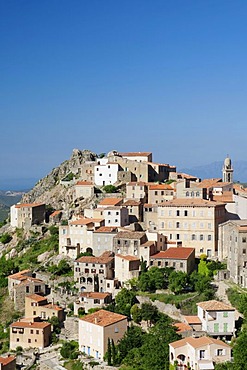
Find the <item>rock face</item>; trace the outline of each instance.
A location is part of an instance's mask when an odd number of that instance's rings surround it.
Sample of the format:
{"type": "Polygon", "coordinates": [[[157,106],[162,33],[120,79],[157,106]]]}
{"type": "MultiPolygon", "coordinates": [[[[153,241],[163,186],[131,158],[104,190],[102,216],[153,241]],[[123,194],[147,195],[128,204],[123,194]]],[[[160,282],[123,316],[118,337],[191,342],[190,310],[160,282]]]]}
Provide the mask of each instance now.
{"type": "Polygon", "coordinates": [[[65,176],[71,172],[76,175],[78,173],[78,169],[87,161],[96,161],[97,155],[89,150],[84,150],[74,149],[70,159],[65,161],[59,166],[53,169],[47,176],[40,180],[38,182],[31,191],[30,191],[23,196],[21,201],[24,203],[33,202],[43,202],[50,205],[56,209],[66,209],[68,204],[72,203],[73,193],[73,189],[60,184],[60,180],[62,180],[65,176]]]}

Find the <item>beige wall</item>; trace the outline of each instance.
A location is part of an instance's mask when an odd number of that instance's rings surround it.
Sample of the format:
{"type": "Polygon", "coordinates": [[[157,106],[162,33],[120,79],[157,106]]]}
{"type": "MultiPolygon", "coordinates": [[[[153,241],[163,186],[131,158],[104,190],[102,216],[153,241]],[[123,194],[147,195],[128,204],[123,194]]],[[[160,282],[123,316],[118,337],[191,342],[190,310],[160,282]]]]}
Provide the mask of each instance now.
{"type": "Polygon", "coordinates": [[[19,328],[21,327],[15,328],[14,326],[10,327],[10,349],[14,350],[16,347],[20,346],[23,348],[43,348],[49,345],[50,344],[51,332],[51,326],[50,324],[46,327],[42,329],[38,326],[38,327],[34,324],[30,324],[30,327],[19,328]]]}
{"type": "Polygon", "coordinates": [[[192,204],[187,206],[166,206],[164,203],[162,206],[158,206],[158,231],[168,236],[168,240],[175,241],[181,241],[184,247],[191,247],[195,248],[197,257],[198,256],[203,253],[208,255],[208,257],[213,257],[218,255],[218,225],[225,221],[225,205],[213,206],[197,206],[192,204]]]}

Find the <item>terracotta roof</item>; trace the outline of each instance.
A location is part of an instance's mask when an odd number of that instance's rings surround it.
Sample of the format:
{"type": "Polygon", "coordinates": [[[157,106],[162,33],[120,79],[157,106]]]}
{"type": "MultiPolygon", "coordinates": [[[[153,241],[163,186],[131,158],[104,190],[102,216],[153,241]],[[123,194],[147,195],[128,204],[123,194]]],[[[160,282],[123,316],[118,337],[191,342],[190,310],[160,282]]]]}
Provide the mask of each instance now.
{"type": "Polygon", "coordinates": [[[61,211],[63,210],[57,210],[53,212],[50,216],[51,217],[53,217],[58,215],[63,212],[61,211]]]}
{"type": "Polygon", "coordinates": [[[10,323],[10,327],[15,327],[24,328],[29,327],[34,328],[38,328],[42,329],[51,326],[51,324],[47,322],[42,322],[22,321],[18,321],[11,324],[10,323]]]}
{"type": "Polygon", "coordinates": [[[201,321],[199,317],[194,315],[195,316],[190,315],[192,316],[184,316],[184,318],[187,323],[191,325],[196,324],[201,324],[201,321]]]}
{"type": "Polygon", "coordinates": [[[14,279],[17,280],[21,280],[25,279],[28,275],[28,273],[31,273],[31,270],[27,269],[25,270],[19,271],[19,272],[8,276],[8,278],[14,279]]]}
{"type": "Polygon", "coordinates": [[[116,257],[117,257],[130,261],[140,261],[140,260],[139,258],[134,256],[128,255],[117,254],[116,257]]]}
{"type": "Polygon", "coordinates": [[[171,185],[165,184],[154,184],[149,186],[149,190],[167,190],[174,191],[173,187],[169,186],[171,185]]]}
{"type": "Polygon", "coordinates": [[[175,207],[179,206],[194,207],[213,207],[226,205],[224,203],[213,201],[206,200],[202,199],[188,198],[178,198],[172,200],[161,203],[159,203],[158,207],[175,207]]]}
{"type": "Polygon", "coordinates": [[[142,203],[140,201],[132,200],[128,200],[122,205],[125,206],[138,206],[142,203]]]}
{"type": "Polygon", "coordinates": [[[145,208],[151,208],[159,206],[157,204],[153,204],[149,203],[150,204],[146,203],[144,205],[145,208]]]}
{"type": "Polygon", "coordinates": [[[14,356],[10,356],[6,357],[0,357],[0,364],[2,365],[6,365],[16,360],[16,357],[14,356]]]}
{"type": "Polygon", "coordinates": [[[216,201],[226,203],[234,203],[233,196],[233,195],[231,192],[230,194],[214,195],[213,196],[213,201],[216,201]]]}
{"type": "Polygon", "coordinates": [[[122,204],[123,199],[121,198],[117,198],[117,197],[115,198],[111,197],[113,198],[108,197],[110,198],[105,198],[100,201],[98,205],[100,206],[104,205],[102,206],[107,206],[107,205],[111,206],[118,205],[122,204]]]}
{"type": "Polygon", "coordinates": [[[69,226],[70,225],[87,225],[93,223],[99,223],[103,221],[104,221],[104,219],[88,218],[80,218],[80,219],[70,222],[69,226]]]}
{"type": "Polygon", "coordinates": [[[17,289],[22,286],[24,285],[28,285],[31,282],[44,283],[44,281],[40,279],[35,278],[28,276],[27,276],[23,278],[20,284],[15,286],[16,290],[17,289]]]}
{"type": "Polygon", "coordinates": [[[231,306],[221,302],[214,300],[209,301],[201,302],[197,303],[198,306],[207,311],[235,311],[235,309],[231,306]]]}
{"type": "Polygon", "coordinates": [[[146,242],[141,244],[140,247],[149,247],[153,245],[155,245],[155,241],[146,241],[146,242]]]}
{"type": "Polygon", "coordinates": [[[93,182],[87,181],[79,181],[74,185],[79,186],[94,186],[93,182]]]}
{"type": "Polygon", "coordinates": [[[15,208],[23,208],[28,207],[30,208],[39,206],[44,205],[46,204],[42,203],[24,203],[20,204],[22,203],[17,203],[15,206],[15,208]]]}
{"type": "Polygon", "coordinates": [[[108,233],[117,232],[117,227],[106,226],[102,226],[100,227],[93,232],[97,233],[108,233]]]}
{"type": "Polygon", "coordinates": [[[181,177],[179,178],[192,179],[196,179],[199,177],[191,175],[184,173],[177,173],[178,178],[181,177]]]}
{"type": "Polygon", "coordinates": [[[104,327],[108,326],[123,320],[126,320],[126,324],[127,322],[127,316],[126,316],[119,314],[114,313],[109,311],[104,310],[100,310],[92,314],[85,316],[82,318],[79,319],[83,321],[84,321],[97,325],[104,327]]]}
{"type": "Polygon", "coordinates": [[[140,232],[134,231],[136,232],[128,231],[122,231],[118,232],[116,236],[113,238],[117,238],[132,239],[140,239],[147,234],[144,233],[146,232],[140,232]]]}
{"type": "Polygon", "coordinates": [[[221,178],[213,178],[211,179],[205,179],[200,182],[195,185],[199,188],[210,188],[216,185],[220,185],[219,183],[221,182],[221,178]]]}
{"type": "Polygon", "coordinates": [[[31,295],[27,295],[26,298],[33,300],[37,302],[47,301],[47,298],[44,297],[40,295],[36,294],[29,294],[31,295]]]}
{"type": "Polygon", "coordinates": [[[148,156],[152,154],[152,152],[121,152],[123,153],[118,153],[122,156],[130,156],[128,157],[133,156],[148,156]]]}
{"type": "Polygon", "coordinates": [[[151,259],[183,259],[187,260],[195,251],[195,249],[194,248],[180,247],[175,248],[171,247],[165,251],[161,251],[151,256],[151,259]]]}
{"type": "Polygon", "coordinates": [[[95,299],[104,299],[109,296],[111,296],[111,293],[107,293],[106,291],[106,293],[94,292],[84,292],[80,293],[80,295],[81,297],[85,297],[95,299]]]}
{"type": "Polygon", "coordinates": [[[180,333],[193,330],[192,327],[187,324],[183,323],[176,323],[172,326],[176,327],[177,331],[177,333],[180,333]]]}
{"type": "Polygon", "coordinates": [[[130,186],[146,186],[150,184],[151,184],[153,183],[143,182],[139,181],[141,182],[130,182],[125,185],[130,186]]]}
{"type": "Polygon", "coordinates": [[[57,305],[50,303],[49,304],[42,306],[49,309],[52,309],[58,311],[63,311],[63,308],[57,305]]]}
{"type": "Polygon", "coordinates": [[[98,257],[90,256],[83,256],[77,259],[75,262],[86,263],[102,264],[106,264],[110,262],[115,258],[113,257],[108,256],[104,255],[102,255],[98,257]]]}
{"type": "Polygon", "coordinates": [[[204,336],[199,338],[194,338],[190,337],[186,338],[170,343],[170,346],[174,348],[178,348],[186,345],[187,344],[191,345],[194,348],[199,348],[199,347],[211,344],[214,344],[225,347],[229,348],[231,347],[222,341],[208,337],[204,336]]]}

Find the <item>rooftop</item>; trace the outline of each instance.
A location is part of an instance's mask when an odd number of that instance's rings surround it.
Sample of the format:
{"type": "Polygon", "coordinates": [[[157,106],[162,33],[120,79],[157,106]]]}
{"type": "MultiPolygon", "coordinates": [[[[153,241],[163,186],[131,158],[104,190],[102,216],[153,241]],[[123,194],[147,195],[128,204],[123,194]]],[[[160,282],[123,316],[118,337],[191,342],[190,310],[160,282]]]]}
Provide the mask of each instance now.
{"type": "Polygon", "coordinates": [[[144,237],[146,235],[145,232],[140,232],[134,231],[136,232],[128,231],[120,231],[120,233],[119,231],[115,237],[116,238],[133,239],[140,239],[144,237]]]}
{"type": "Polygon", "coordinates": [[[193,330],[192,327],[187,324],[183,323],[176,323],[172,326],[176,327],[177,331],[177,333],[180,333],[193,330]]]}
{"type": "Polygon", "coordinates": [[[178,198],[176,199],[175,199],[168,201],[159,204],[159,207],[170,207],[168,206],[175,207],[179,206],[194,207],[212,207],[221,206],[225,205],[225,203],[207,200],[202,199],[186,198],[178,198]]]}
{"type": "Polygon", "coordinates": [[[31,270],[27,269],[25,270],[19,271],[19,272],[8,276],[8,278],[14,279],[17,280],[21,280],[25,279],[28,275],[29,274],[31,274],[31,270]]]}
{"type": "Polygon", "coordinates": [[[194,315],[195,316],[190,315],[192,316],[184,316],[185,321],[189,324],[191,325],[196,324],[201,324],[201,319],[200,321],[199,317],[194,315]]]}
{"type": "Polygon", "coordinates": [[[178,348],[184,346],[188,344],[192,346],[194,348],[196,348],[207,345],[214,344],[225,347],[229,348],[231,347],[222,341],[208,337],[204,336],[199,338],[194,338],[190,337],[186,338],[170,343],[170,346],[174,348],[178,348]]]}
{"type": "Polygon", "coordinates": [[[2,357],[1,355],[0,360],[0,364],[3,365],[7,365],[12,362],[16,360],[16,357],[14,356],[2,357]]]}
{"type": "Polygon", "coordinates": [[[77,259],[75,262],[87,263],[102,264],[106,264],[114,260],[114,257],[111,257],[108,252],[108,254],[105,253],[100,256],[96,257],[92,256],[83,256],[77,259]]]}
{"type": "Polygon", "coordinates": [[[80,293],[80,295],[81,297],[85,297],[95,299],[104,299],[109,296],[111,296],[111,293],[107,293],[106,291],[106,293],[94,292],[84,292],[80,293]]]}
{"type": "Polygon", "coordinates": [[[76,186],[94,186],[93,182],[87,181],[78,181],[76,184],[76,186]]]}
{"type": "Polygon", "coordinates": [[[108,326],[123,320],[126,320],[126,325],[127,323],[127,316],[126,316],[119,314],[114,313],[109,311],[104,310],[100,310],[92,314],[85,316],[82,318],[79,319],[86,322],[87,322],[104,327],[108,326]]]}
{"type": "Polygon", "coordinates": [[[132,157],[141,156],[145,157],[153,154],[152,153],[152,152],[121,152],[123,153],[118,153],[122,156],[130,156],[128,157],[134,156],[132,157]]]}
{"type": "Polygon", "coordinates": [[[29,207],[27,208],[37,207],[42,205],[46,205],[43,203],[17,203],[15,206],[15,208],[22,208],[29,207]]]}
{"type": "Polygon", "coordinates": [[[132,200],[128,200],[122,205],[125,206],[138,206],[142,203],[140,201],[132,200]]]}
{"type": "Polygon", "coordinates": [[[95,233],[108,233],[117,232],[117,227],[106,226],[102,226],[100,227],[93,232],[95,233]]]}
{"type": "Polygon", "coordinates": [[[27,321],[17,321],[11,324],[10,323],[10,327],[25,328],[29,327],[34,328],[38,328],[42,329],[51,326],[51,324],[47,322],[28,321],[27,321]]]}
{"type": "Polygon", "coordinates": [[[47,301],[47,298],[37,294],[29,294],[31,295],[27,295],[26,298],[30,299],[37,302],[42,302],[47,301]]]}
{"type": "Polygon", "coordinates": [[[178,247],[170,247],[165,251],[161,251],[151,256],[151,259],[185,259],[185,260],[189,258],[194,252],[195,250],[194,248],[178,247]]]}
{"type": "Polygon", "coordinates": [[[88,225],[92,223],[99,223],[103,221],[104,221],[104,219],[88,218],[80,218],[80,219],[70,222],[70,225],[88,225]]]}
{"type": "Polygon", "coordinates": [[[201,302],[197,303],[198,306],[207,311],[235,311],[235,309],[231,306],[221,302],[215,300],[211,300],[209,301],[201,302]]]}
{"type": "Polygon", "coordinates": [[[61,212],[62,214],[62,210],[57,210],[53,212],[50,216],[50,217],[54,217],[60,214],[61,212]]]}
{"type": "Polygon", "coordinates": [[[98,206],[114,206],[122,204],[123,199],[122,198],[112,197],[108,197],[107,199],[107,197],[103,199],[99,202],[98,206]]]}
{"type": "Polygon", "coordinates": [[[149,190],[167,190],[174,191],[174,188],[171,186],[167,184],[154,184],[149,186],[149,190]]]}
{"type": "Polygon", "coordinates": [[[116,254],[116,258],[117,257],[130,261],[139,261],[141,260],[137,257],[129,255],[116,254]]]}

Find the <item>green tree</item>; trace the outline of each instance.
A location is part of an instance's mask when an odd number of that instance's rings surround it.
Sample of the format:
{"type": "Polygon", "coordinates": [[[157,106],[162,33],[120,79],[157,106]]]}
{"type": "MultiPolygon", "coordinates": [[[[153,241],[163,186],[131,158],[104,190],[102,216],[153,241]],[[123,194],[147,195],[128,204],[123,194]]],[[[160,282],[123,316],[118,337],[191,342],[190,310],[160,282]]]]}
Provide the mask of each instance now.
{"type": "Polygon", "coordinates": [[[5,233],[1,235],[0,240],[1,243],[5,244],[9,243],[12,239],[12,236],[10,234],[6,233],[5,233]]]}
{"type": "Polygon", "coordinates": [[[115,312],[125,315],[129,317],[130,317],[130,310],[132,306],[136,303],[136,297],[134,292],[125,288],[124,288],[116,295],[115,300],[116,304],[115,308],[115,312]]]}
{"type": "Polygon", "coordinates": [[[141,313],[142,319],[146,321],[149,326],[150,326],[159,320],[159,312],[156,306],[155,306],[150,303],[142,303],[141,308],[141,313]]]}
{"type": "Polygon", "coordinates": [[[119,342],[118,346],[119,356],[119,363],[123,362],[122,361],[133,348],[138,348],[142,346],[144,338],[144,333],[141,328],[137,326],[131,325],[127,330],[123,337],[119,342]]]}
{"type": "Polygon", "coordinates": [[[188,283],[188,276],[185,272],[179,271],[174,271],[170,274],[169,279],[169,289],[176,294],[179,294],[184,290],[188,283]]]}
{"type": "Polygon", "coordinates": [[[243,331],[242,331],[240,335],[237,339],[235,344],[233,348],[233,354],[234,362],[237,368],[240,369],[244,369],[246,368],[247,360],[247,345],[246,347],[247,339],[247,331],[245,330],[243,331]]]}
{"type": "Polygon", "coordinates": [[[74,359],[78,357],[78,343],[75,341],[69,341],[71,342],[67,342],[63,343],[63,344],[60,350],[60,353],[63,358],[72,359],[74,359]]]}
{"type": "Polygon", "coordinates": [[[107,362],[108,366],[111,366],[112,364],[112,349],[111,342],[110,338],[108,338],[108,342],[107,353],[107,362]]]}
{"type": "Polygon", "coordinates": [[[115,193],[117,192],[117,188],[113,185],[107,185],[103,187],[103,191],[106,193],[115,193]]]}
{"type": "Polygon", "coordinates": [[[135,323],[139,324],[142,320],[142,312],[140,308],[139,308],[137,304],[134,304],[131,308],[130,313],[132,318],[135,323]]]}

